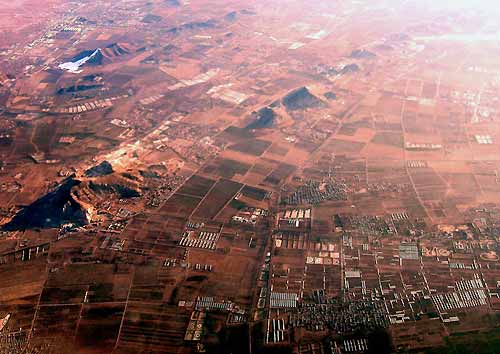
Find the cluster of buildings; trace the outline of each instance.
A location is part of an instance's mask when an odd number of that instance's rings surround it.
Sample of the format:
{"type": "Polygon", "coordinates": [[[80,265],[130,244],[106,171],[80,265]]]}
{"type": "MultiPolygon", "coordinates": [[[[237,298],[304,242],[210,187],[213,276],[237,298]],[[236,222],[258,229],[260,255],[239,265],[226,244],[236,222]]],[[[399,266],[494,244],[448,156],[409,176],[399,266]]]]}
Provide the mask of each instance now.
{"type": "Polygon", "coordinates": [[[347,185],[344,183],[339,183],[334,181],[322,182],[310,180],[306,182],[303,186],[301,186],[293,193],[285,198],[282,202],[287,205],[308,204],[318,204],[325,201],[332,200],[345,200],[347,197],[347,185]]]}
{"type": "Polygon", "coordinates": [[[203,231],[198,233],[192,230],[190,231],[185,231],[182,236],[181,240],[179,241],[179,245],[187,247],[191,247],[198,248],[214,250],[216,249],[217,242],[220,236],[220,234],[216,232],[209,232],[203,231]]]}
{"type": "Polygon", "coordinates": [[[321,304],[307,303],[301,303],[298,311],[290,315],[290,326],[295,327],[303,327],[311,331],[322,331],[328,329],[338,334],[350,334],[361,328],[370,328],[374,329],[380,327],[384,328],[388,326],[389,321],[383,301],[377,299],[373,300],[349,300],[344,303],[321,304]]]}
{"type": "Polygon", "coordinates": [[[73,105],[69,107],[60,107],[55,110],[56,113],[75,114],[84,113],[90,111],[112,107],[114,105],[113,101],[130,97],[126,94],[125,95],[115,96],[110,97],[106,98],[98,99],[73,105]]]}
{"type": "Polygon", "coordinates": [[[424,143],[420,143],[406,142],[405,148],[408,150],[414,150],[421,151],[429,150],[431,151],[436,150],[440,150],[443,148],[443,144],[424,143]]]}
{"type": "MultiPolygon", "coordinates": [[[[259,208],[246,208],[246,209],[239,211],[237,215],[232,216],[232,221],[239,223],[241,223],[255,225],[258,220],[262,217],[267,216],[268,212],[269,211],[259,208]]],[[[234,198],[237,200],[237,197],[234,198]]]]}

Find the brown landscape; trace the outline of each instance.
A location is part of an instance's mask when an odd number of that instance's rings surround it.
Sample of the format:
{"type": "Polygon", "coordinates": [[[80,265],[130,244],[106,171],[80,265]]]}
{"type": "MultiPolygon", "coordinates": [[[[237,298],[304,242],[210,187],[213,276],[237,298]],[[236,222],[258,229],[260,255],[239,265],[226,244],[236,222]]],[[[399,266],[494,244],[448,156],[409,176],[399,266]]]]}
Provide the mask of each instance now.
{"type": "Polygon", "coordinates": [[[164,354],[171,353],[283,353],[306,354],[381,353],[500,353],[500,21],[500,13],[494,3],[463,0],[447,5],[426,0],[328,1],[116,0],[110,1],[0,0],[0,353],[164,354]]]}

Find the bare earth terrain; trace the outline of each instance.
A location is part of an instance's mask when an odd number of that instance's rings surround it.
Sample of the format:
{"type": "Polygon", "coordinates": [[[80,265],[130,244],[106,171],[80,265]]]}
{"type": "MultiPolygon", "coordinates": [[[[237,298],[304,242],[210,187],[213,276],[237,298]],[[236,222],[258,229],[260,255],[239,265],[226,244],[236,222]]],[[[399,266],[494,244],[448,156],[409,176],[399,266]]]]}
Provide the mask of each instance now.
{"type": "Polygon", "coordinates": [[[472,6],[470,1],[460,1],[451,7],[429,1],[262,1],[115,0],[111,1],[0,1],[0,353],[15,353],[15,346],[30,347],[37,353],[301,353],[445,353],[449,352],[496,353],[500,347],[500,62],[498,9],[493,5],[472,6]]]}

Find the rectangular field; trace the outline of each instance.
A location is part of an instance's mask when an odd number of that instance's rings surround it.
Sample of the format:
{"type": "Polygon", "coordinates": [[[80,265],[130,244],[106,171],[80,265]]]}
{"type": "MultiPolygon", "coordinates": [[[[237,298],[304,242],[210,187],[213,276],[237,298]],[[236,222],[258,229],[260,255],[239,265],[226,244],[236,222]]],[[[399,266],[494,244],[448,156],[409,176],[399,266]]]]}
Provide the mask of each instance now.
{"type": "Polygon", "coordinates": [[[177,192],[177,193],[190,196],[203,198],[206,195],[215,183],[215,181],[198,175],[194,175],[188,179],[184,184],[177,192]]]}
{"type": "Polygon", "coordinates": [[[194,218],[210,219],[214,218],[219,212],[240,190],[243,186],[242,184],[228,180],[219,180],[216,184],[212,189],[207,195],[203,201],[196,210],[193,216],[194,218]]]}
{"type": "Polygon", "coordinates": [[[278,185],[292,173],[294,172],[296,168],[295,166],[284,163],[282,163],[273,171],[268,175],[264,181],[266,183],[273,185],[278,185]]]}
{"type": "Polygon", "coordinates": [[[163,206],[160,211],[168,215],[180,217],[188,217],[194,211],[201,200],[201,198],[194,197],[177,193],[171,196],[163,206]]]}

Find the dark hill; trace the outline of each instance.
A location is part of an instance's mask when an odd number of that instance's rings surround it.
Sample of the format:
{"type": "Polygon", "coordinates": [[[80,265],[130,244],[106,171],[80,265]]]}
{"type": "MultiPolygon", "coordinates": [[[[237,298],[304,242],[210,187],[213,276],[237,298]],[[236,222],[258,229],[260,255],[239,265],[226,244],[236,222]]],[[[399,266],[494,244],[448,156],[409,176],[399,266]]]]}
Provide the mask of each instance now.
{"type": "MultiPolygon", "coordinates": [[[[102,65],[103,63],[104,57],[100,49],[98,52],[93,55],[85,64],[86,65],[102,65]]],[[[96,50],[96,49],[92,50],[86,50],[81,52],[74,57],[69,61],[74,62],[75,62],[84,58],[87,57],[91,56],[96,50]]]]}
{"type": "Polygon", "coordinates": [[[111,164],[107,161],[102,161],[99,165],[92,167],[85,171],[85,176],[88,177],[96,177],[108,175],[113,173],[113,169],[111,164]]]}
{"type": "Polygon", "coordinates": [[[179,50],[180,48],[172,44],[168,44],[162,48],[162,53],[167,54],[171,54],[175,51],[179,50]]]}
{"type": "Polygon", "coordinates": [[[346,74],[358,72],[360,69],[358,65],[356,64],[350,64],[345,66],[344,66],[340,72],[340,74],[346,74]]]}
{"type": "Polygon", "coordinates": [[[326,92],[323,96],[329,100],[336,100],[337,96],[334,92],[326,92]]]}
{"type": "Polygon", "coordinates": [[[374,53],[364,49],[357,49],[359,50],[355,50],[351,53],[350,57],[356,59],[371,59],[376,57],[376,53],[375,55],[374,53]]]}
{"type": "Polygon", "coordinates": [[[142,195],[135,189],[129,187],[125,185],[115,183],[113,184],[97,183],[90,181],[89,186],[90,189],[95,192],[101,194],[109,193],[113,193],[117,195],[121,199],[136,198],[142,195]]]}
{"type": "Polygon", "coordinates": [[[321,107],[325,104],[320,99],[310,93],[306,87],[302,87],[287,94],[282,100],[283,105],[290,111],[307,109],[310,108],[321,107]]]}
{"type": "Polygon", "coordinates": [[[187,23],[183,25],[182,26],[183,29],[187,29],[191,30],[198,29],[206,29],[215,28],[216,26],[216,21],[214,20],[206,20],[208,21],[203,21],[193,22],[187,23]]]}
{"type": "Polygon", "coordinates": [[[229,22],[233,22],[237,20],[237,12],[235,11],[233,11],[225,15],[224,19],[229,22]]]}
{"type": "Polygon", "coordinates": [[[268,107],[264,107],[259,110],[259,111],[255,113],[255,120],[248,125],[247,124],[246,129],[253,130],[251,129],[255,129],[266,128],[272,126],[277,116],[273,109],[272,109],[268,107]]]}
{"type": "Polygon", "coordinates": [[[125,55],[130,53],[129,49],[128,49],[122,44],[116,43],[112,43],[104,48],[103,53],[104,54],[110,57],[117,56],[125,55]]]}
{"type": "Polygon", "coordinates": [[[163,18],[160,16],[152,14],[147,14],[142,20],[143,23],[148,23],[148,24],[160,22],[163,18]]]}
{"type": "Polygon", "coordinates": [[[209,20],[205,21],[198,21],[186,23],[181,25],[181,26],[171,28],[166,32],[172,34],[176,34],[180,32],[180,31],[189,30],[198,30],[211,29],[216,27],[217,23],[215,20],[209,20]]]}
{"type": "Polygon", "coordinates": [[[123,44],[117,43],[113,43],[103,48],[99,48],[90,50],[85,50],[77,54],[77,55],[70,59],[71,62],[75,62],[82,59],[86,57],[92,57],[83,65],[90,65],[95,66],[102,65],[111,61],[114,57],[118,57],[123,55],[130,54],[130,50],[123,44]]]}
{"type": "Polygon", "coordinates": [[[67,94],[70,93],[74,93],[84,91],[97,89],[103,87],[103,85],[75,85],[77,86],[62,87],[55,92],[59,95],[67,94]]]}
{"type": "Polygon", "coordinates": [[[54,191],[50,192],[19,211],[10,222],[4,225],[3,229],[7,231],[23,230],[37,228],[55,228],[67,223],[72,223],[81,226],[88,223],[87,215],[85,209],[72,192],[73,188],[82,183],[70,176],[60,184],[54,191]]]}

